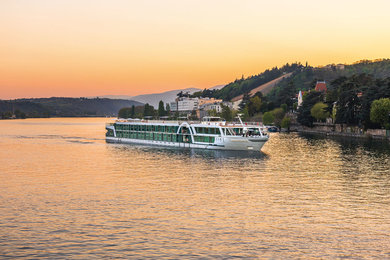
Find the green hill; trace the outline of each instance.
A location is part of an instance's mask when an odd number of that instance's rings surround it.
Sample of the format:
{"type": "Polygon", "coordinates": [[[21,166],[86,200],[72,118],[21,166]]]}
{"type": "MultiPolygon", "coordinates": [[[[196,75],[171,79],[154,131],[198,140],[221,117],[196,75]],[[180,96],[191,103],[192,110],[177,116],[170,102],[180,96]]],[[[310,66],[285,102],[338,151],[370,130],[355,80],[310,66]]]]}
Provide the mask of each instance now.
{"type": "Polygon", "coordinates": [[[314,67],[307,65],[304,66],[300,63],[287,64],[279,68],[276,67],[256,75],[245,78],[238,79],[228,84],[223,88],[219,90],[211,92],[206,90],[197,94],[212,97],[229,101],[238,96],[242,96],[246,93],[251,93],[255,89],[262,85],[272,81],[288,73],[292,73],[291,77],[287,77],[277,83],[267,94],[268,95],[262,99],[268,103],[267,108],[271,109],[274,107],[278,107],[282,104],[287,104],[291,106],[296,93],[300,90],[306,90],[314,88],[316,82],[320,80],[327,82],[328,88],[332,88],[332,82],[336,79],[342,77],[349,77],[363,73],[371,75],[375,78],[380,79],[390,77],[390,59],[381,59],[373,61],[364,60],[348,65],[341,64],[337,65],[333,64],[322,67],[314,67]]]}
{"type": "Polygon", "coordinates": [[[223,88],[219,90],[213,91],[215,92],[211,95],[216,98],[225,100],[227,101],[233,99],[233,98],[244,94],[249,92],[254,89],[266,83],[276,79],[287,73],[294,72],[300,70],[303,66],[299,63],[294,63],[292,64],[287,64],[280,68],[275,67],[269,70],[267,70],[257,75],[251,76],[247,78],[236,79],[235,81],[228,84],[223,88]]]}
{"type": "Polygon", "coordinates": [[[7,118],[14,113],[23,117],[66,117],[89,116],[116,116],[119,110],[124,107],[130,107],[133,105],[138,106],[142,106],[142,103],[130,100],[111,99],[103,98],[88,99],[86,98],[71,98],[54,97],[50,98],[23,99],[9,100],[0,100],[0,114],[7,118]]]}
{"type": "Polygon", "coordinates": [[[350,77],[354,75],[365,73],[371,75],[375,78],[380,79],[390,77],[390,59],[384,59],[382,60],[377,60],[373,61],[363,60],[350,65],[339,66],[335,65],[330,65],[323,67],[313,67],[307,66],[295,71],[292,76],[287,79],[283,80],[269,93],[268,98],[278,106],[283,99],[284,92],[291,92],[296,93],[300,90],[306,90],[314,88],[315,85],[318,80],[323,80],[327,82],[327,87],[331,89],[333,87],[332,82],[336,79],[342,77],[350,77]],[[294,89],[286,90],[291,87],[294,89]]]}

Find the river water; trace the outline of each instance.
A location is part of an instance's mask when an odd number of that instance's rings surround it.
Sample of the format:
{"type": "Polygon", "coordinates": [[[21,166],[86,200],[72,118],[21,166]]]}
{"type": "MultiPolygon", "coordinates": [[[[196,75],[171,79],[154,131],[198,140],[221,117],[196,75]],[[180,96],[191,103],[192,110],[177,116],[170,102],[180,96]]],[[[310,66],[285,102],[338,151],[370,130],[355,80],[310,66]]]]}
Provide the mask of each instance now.
{"type": "Polygon", "coordinates": [[[252,258],[390,258],[390,145],[382,141],[331,139],[293,134],[273,134],[260,153],[220,152],[112,144],[105,143],[105,118],[59,118],[52,119],[0,120],[0,258],[71,258],[76,259],[99,258],[231,258],[235,257],[252,258]]]}

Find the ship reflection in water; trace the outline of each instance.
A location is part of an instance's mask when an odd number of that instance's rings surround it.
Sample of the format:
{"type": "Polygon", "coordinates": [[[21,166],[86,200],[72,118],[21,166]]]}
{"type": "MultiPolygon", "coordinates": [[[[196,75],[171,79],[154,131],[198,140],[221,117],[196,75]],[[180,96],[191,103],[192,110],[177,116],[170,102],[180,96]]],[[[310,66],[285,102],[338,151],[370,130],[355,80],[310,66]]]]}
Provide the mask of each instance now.
{"type": "Polygon", "coordinates": [[[260,152],[240,152],[168,148],[105,143],[104,125],[107,119],[91,118],[59,119],[0,120],[0,257],[55,258],[205,258],[228,258],[233,257],[256,258],[389,258],[390,229],[390,147],[388,143],[369,140],[333,139],[305,135],[273,133],[260,152]]]}

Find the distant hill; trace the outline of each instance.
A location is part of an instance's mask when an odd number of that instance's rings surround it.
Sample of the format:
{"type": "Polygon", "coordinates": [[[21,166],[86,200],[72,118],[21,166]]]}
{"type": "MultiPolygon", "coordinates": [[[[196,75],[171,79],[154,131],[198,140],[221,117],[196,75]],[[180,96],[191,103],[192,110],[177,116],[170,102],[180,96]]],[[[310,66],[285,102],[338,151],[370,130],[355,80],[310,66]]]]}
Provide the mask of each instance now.
{"type": "Polygon", "coordinates": [[[161,100],[165,103],[173,102],[177,96],[178,93],[182,91],[183,92],[188,92],[191,94],[197,91],[200,91],[200,89],[194,88],[187,88],[185,89],[180,89],[163,92],[162,93],[146,94],[135,96],[124,96],[120,95],[116,96],[114,95],[100,96],[103,98],[109,98],[114,99],[118,98],[129,99],[140,102],[144,104],[148,103],[148,104],[153,106],[156,110],[158,107],[159,101],[161,100]]]}
{"type": "MultiPolygon", "coordinates": [[[[177,96],[178,93],[182,91],[183,92],[189,92],[189,94],[193,94],[194,92],[201,91],[201,89],[195,88],[188,88],[184,89],[178,89],[164,92],[160,93],[146,94],[134,96],[122,95],[110,95],[98,96],[99,98],[120,99],[125,99],[137,101],[145,104],[147,103],[151,105],[156,109],[158,108],[158,104],[161,99],[164,103],[166,103],[173,102],[177,96]]],[[[221,89],[226,85],[217,85],[210,88],[208,89],[213,90],[217,90],[221,89]]],[[[97,97],[92,97],[95,98],[97,97]]]]}
{"type": "Polygon", "coordinates": [[[64,117],[87,116],[117,116],[118,111],[123,107],[142,106],[143,104],[137,101],[116,99],[100,98],[89,99],[87,98],[71,98],[54,97],[50,98],[19,99],[13,100],[0,100],[0,113],[12,112],[19,111],[23,113],[28,117],[64,117]]]}
{"type": "Polygon", "coordinates": [[[86,98],[92,99],[96,98],[100,98],[117,99],[128,100],[132,100],[133,96],[125,95],[105,95],[101,96],[97,96],[89,97],[86,98]]]}

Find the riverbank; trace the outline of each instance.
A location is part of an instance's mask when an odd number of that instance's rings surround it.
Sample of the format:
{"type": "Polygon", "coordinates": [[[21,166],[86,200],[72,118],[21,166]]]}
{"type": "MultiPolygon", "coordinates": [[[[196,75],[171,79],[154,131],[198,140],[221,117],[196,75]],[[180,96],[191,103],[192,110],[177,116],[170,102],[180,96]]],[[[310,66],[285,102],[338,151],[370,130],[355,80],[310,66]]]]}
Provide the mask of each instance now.
{"type": "Polygon", "coordinates": [[[368,138],[381,139],[390,141],[390,130],[380,129],[369,129],[365,130],[356,126],[350,126],[343,124],[333,124],[319,123],[315,123],[312,128],[303,126],[297,126],[294,130],[301,133],[306,133],[323,135],[330,136],[336,136],[356,138],[368,138]]]}

